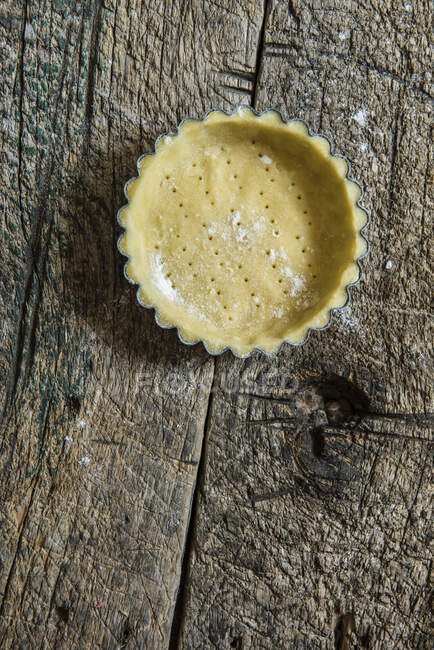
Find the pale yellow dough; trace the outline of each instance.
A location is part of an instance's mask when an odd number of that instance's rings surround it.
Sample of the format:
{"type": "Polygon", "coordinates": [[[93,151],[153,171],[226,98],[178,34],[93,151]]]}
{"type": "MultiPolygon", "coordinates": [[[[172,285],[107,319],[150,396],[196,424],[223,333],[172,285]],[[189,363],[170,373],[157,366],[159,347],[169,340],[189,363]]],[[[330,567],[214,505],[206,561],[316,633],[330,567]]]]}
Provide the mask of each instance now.
{"type": "Polygon", "coordinates": [[[284,123],[278,113],[270,111],[259,117],[245,107],[228,116],[220,111],[212,111],[204,121],[185,120],[176,136],[165,136],[158,141],[157,152],[141,159],[139,177],[128,185],[129,204],[121,211],[120,220],[126,231],[120,242],[120,249],[130,257],[126,271],[128,277],[140,285],[139,300],[143,305],[156,307],[159,323],[164,326],[177,326],[185,342],[203,340],[210,352],[218,353],[228,346],[238,355],[246,355],[256,347],[274,353],[284,341],[299,343],[305,339],[309,327],[323,327],[329,322],[331,308],[342,306],[346,300],[346,286],[358,278],[358,268],[354,261],[366,251],[366,243],[359,233],[366,222],[366,215],[356,204],[360,194],[359,186],[346,179],[347,166],[343,158],[331,157],[328,141],[320,136],[310,137],[304,123],[297,121],[284,123]]]}

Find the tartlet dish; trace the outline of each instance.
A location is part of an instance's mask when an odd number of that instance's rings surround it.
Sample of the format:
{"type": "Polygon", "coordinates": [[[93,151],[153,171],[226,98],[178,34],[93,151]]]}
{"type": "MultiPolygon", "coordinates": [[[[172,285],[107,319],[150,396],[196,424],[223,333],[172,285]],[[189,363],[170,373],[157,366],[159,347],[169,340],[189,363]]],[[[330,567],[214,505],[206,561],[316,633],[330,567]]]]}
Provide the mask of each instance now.
{"type": "Polygon", "coordinates": [[[203,120],[185,119],[175,133],[159,136],[153,153],[143,155],[137,163],[139,176],[126,183],[125,193],[129,203],[118,212],[119,223],[125,230],[118,242],[119,249],[128,259],[124,269],[127,279],[139,285],[137,295],[140,305],[155,308],[157,323],[163,327],[177,327],[180,338],[189,345],[201,340],[210,353],[217,354],[229,348],[237,356],[247,356],[256,348],[271,354],[277,352],[284,342],[297,345],[305,341],[311,329],[321,329],[329,325],[332,310],[343,307],[348,299],[348,287],[358,281],[360,270],[357,262],[367,252],[368,244],[361,232],[368,220],[366,212],[358,204],[361,194],[360,186],[348,178],[348,164],[343,157],[331,155],[329,140],[322,136],[311,136],[305,123],[299,120],[285,122],[278,111],[268,110],[258,115],[251,107],[238,107],[231,115],[217,109],[208,112],[203,120]]]}

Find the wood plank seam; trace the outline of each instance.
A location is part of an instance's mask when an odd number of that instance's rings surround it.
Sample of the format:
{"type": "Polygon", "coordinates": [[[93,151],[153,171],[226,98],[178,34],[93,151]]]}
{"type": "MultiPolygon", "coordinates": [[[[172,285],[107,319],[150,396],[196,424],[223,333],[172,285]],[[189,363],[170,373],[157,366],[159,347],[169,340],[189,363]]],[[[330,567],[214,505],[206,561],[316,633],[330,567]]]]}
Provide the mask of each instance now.
{"type": "Polygon", "coordinates": [[[169,650],[177,650],[179,646],[182,629],[185,610],[186,591],[188,588],[188,577],[195,540],[197,516],[198,512],[198,497],[205,483],[206,471],[207,447],[208,437],[211,425],[214,397],[216,390],[217,360],[214,356],[213,362],[214,364],[213,373],[204,425],[201,450],[197,473],[195,486],[192,495],[190,511],[184,542],[184,546],[182,556],[180,577],[178,589],[173,615],[169,639],[169,650]]]}
{"type": "Polygon", "coordinates": [[[263,67],[263,63],[265,48],[265,35],[267,23],[272,7],[273,0],[264,0],[263,18],[259,34],[259,38],[257,46],[257,54],[251,94],[251,106],[256,108],[258,83],[263,67]]]}

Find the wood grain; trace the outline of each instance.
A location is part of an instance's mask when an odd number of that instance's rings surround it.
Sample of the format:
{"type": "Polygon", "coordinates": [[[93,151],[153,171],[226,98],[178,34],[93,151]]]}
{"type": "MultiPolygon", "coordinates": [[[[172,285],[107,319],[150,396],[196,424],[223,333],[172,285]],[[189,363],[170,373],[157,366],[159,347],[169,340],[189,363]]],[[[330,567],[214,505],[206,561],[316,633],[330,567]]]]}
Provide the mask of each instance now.
{"type": "Polygon", "coordinates": [[[0,648],[92,648],[429,648],[428,595],[430,584],[429,492],[432,419],[430,296],[431,179],[429,42],[430,8],[425,2],[396,2],[217,0],[48,2],[43,1],[4,2],[0,10],[2,151],[0,296],[3,310],[0,350],[2,413],[0,448],[0,648]],[[135,173],[134,162],[162,131],[173,130],[185,115],[201,116],[211,105],[229,109],[240,103],[279,107],[285,116],[306,118],[313,130],[323,131],[352,162],[354,176],[366,186],[364,204],[373,215],[368,234],[373,246],[351,304],[326,332],[315,333],[303,348],[285,348],[275,360],[256,354],[243,362],[226,354],[214,360],[199,346],[182,346],[174,332],[158,329],[150,312],[140,309],[122,274],[114,214],[123,201],[122,184],[135,173]]]}

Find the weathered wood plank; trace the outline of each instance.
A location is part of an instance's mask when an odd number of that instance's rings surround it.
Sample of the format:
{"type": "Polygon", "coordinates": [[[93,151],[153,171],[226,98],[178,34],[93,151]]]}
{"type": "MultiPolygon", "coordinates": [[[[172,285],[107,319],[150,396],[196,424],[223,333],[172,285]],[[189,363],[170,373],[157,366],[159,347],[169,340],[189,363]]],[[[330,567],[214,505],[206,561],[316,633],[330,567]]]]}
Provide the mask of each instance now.
{"type": "Polygon", "coordinates": [[[134,173],[134,162],[161,131],[174,127],[185,114],[201,115],[210,105],[230,106],[250,96],[255,76],[256,49],[263,15],[262,2],[116,2],[50,3],[25,1],[20,5],[5,2],[0,11],[0,54],[2,65],[2,261],[0,267],[0,290],[3,306],[0,366],[7,381],[1,392],[4,406],[0,458],[0,647],[116,648],[121,646],[159,648],[168,643],[215,362],[199,347],[181,346],[174,333],[158,330],[151,314],[137,308],[134,293],[121,276],[122,262],[114,244],[119,233],[113,215],[122,203],[121,184],[134,173]]]}
{"type": "Polygon", "coordinates": [[[364,280],[352,293],[354,303],[337,317],[328,332],[315,333],[302,349],[285,349],[275,361],[256,356],[246,361],[235,361],[227,355],[218,359],[206,441],[206,465],[195,512],[195,527],[184,605],[181,646],[185,648],[429,648],[428,598],[431,564],[429,541],[432,420],[427,412],[431,407],[429,250],[432,208],[429,192],[431,153],[429,115],[430,110],[427,33],[431,13],[424,3],[294,2],[270,2],[256,96],[258,110],[274,105],[289,117],[299,116],[333,139],[336,149],[347,154],[353,164],[354,175],[366,185],[364,204],[373,214],[368,234],[373,247],[369,258],[363,262],[364,280]]]}

